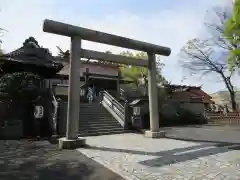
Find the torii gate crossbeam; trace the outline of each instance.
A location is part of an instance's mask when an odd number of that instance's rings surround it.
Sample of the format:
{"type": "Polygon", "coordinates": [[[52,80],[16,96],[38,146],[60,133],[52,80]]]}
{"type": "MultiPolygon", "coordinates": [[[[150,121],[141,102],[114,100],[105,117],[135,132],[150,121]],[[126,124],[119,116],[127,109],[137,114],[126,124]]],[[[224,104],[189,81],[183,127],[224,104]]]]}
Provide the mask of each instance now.
{"type": "Polygon", "coordinates": [[[91,59],[99,60],[104,61],[111,62],[119,64],[133,65],[135,66],[148,67],[148,61],[143,59],[128,57],[120,55],[110,54],[105,53],[91,50],[81,49],[83,50],[79,50],[80,55],[82,58],[91,59]]]}

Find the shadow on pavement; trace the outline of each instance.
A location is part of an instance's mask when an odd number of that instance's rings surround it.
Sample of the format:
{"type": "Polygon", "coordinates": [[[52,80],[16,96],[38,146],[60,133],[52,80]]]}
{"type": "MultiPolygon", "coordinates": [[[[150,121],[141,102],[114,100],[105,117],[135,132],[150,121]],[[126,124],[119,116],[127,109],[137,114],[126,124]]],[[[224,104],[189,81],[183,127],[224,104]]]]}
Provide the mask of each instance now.
{"type": "Polygon", "coordinates": [[[57,149],[56,145],[49,144],[49,142],[45,141],[37,141],[33,142],[23,141],[14,141],[9,140],[5,141],[0,141],[0,179],[9,180],[31,180],[35,179],[42,180],[52,180],[56,179],[77,180],[122,180],[124,179],[96,162],[88,158],[75,150],[63,150],[57,149]]]}
{"type": "Polygon", "coordinates": [[[240,139],[238,138],[240,134],[240,129],[237,127],[219,127],[213,126],[211,127],[201,126],[199,127],[180,127],[176,128],[172,127],[172,128],[165,129],[166,133],[166,138],[188,141],[192,142],[209,143],[229,143],[240,144],[240,139]]]}
{"type": "Polygon", "coordinates": [[[166,138],[170,139],[179,140],[191,142],[204,143],[218,143],[222,144],[220,143],[225,144],[236,144],[240,145],[240,143],[235,142],[237,143],[235,143],[227,141],[215,141],[209,140],[202,138],[203,139],[197,138],[195,139],[191,137],[177,137],[174,135],[167,135],[166,138]]]}
{"type": "Polygon", "coordinates": [[[190,146],[185,148],[178,148],[171,150],[164,151],[158,152],[150,152],[133,150],[125,149],[121,149],[102,147],[89,146],[87,148],[96,150],[114,152],[119,152],[132,154],[139,155],[145,155],[156,156],[156,158],[144,161],[139,162],[140,164],[151,167],[159,167],[187,161],[192,160],[199,158],[226,152],[234,150],[240,150],[240,145],[235,144],[231,143],[216,143],[218,144],[210,143],[206,143],[198,145],[194,146],[190,146]]]}

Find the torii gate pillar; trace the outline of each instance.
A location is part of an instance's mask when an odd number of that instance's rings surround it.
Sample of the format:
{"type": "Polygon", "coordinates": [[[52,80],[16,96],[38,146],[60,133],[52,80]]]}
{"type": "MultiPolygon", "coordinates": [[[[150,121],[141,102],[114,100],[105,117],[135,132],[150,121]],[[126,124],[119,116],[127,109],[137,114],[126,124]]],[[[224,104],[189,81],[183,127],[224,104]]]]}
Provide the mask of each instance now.
{"type": "Polygon", "coordinates": [[[158,96],[156,78],[156,73],[157,75],[156,68],[156,59],[155,54],[151,53],[148,53],[148,86],[149,104],[150,123],[150,130],[145,132],[146,137],[157,138],[165,137],[165,132],[163,131],[159,131],[159,121],[158,98],[159,100],[158,96]]]}

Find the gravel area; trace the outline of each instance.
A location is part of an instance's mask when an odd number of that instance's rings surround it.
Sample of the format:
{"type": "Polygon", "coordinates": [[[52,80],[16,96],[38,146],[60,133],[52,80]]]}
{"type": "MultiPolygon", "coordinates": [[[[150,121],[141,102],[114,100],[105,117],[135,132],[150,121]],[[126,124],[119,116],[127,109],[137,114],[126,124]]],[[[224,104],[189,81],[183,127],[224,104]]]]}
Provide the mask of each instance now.
{"type": "Polygon", "coordinates": [[[57,148],[57,145],[51,144],[47,141],[31,141],[23,140],[19,141],[9,140],[0,140],[0,180],[61,180],[65,179],[74,180],[124,180],[124,179],[98,163],[87,157],[75,150],[61,150],[57,148]]]}

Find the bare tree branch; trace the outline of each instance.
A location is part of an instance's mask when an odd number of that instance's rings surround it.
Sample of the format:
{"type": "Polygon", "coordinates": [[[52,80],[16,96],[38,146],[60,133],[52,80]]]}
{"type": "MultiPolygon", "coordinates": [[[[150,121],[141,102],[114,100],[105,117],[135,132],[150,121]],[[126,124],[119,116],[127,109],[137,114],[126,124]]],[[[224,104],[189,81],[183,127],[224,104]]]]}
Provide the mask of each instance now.
{"type": "MultiPolygon", "coordinates": [[[[192,76],[196,75],[200,75],[201,77],[206,76],[211,74],[214,75],[219,75],[224,83],[230,94],[232,99],[232,107],[234,110],[236,109],[235,94],[234,88],[231,81],[232,73],[228,71],[227,63],[221,60],[221,55],[220,58],[216,58],[215,53],[216,53],[213,47],[208,46],[208,45],[205,40],[199,40],[201,39],[195,39],[188,41],[186,45],[182,48],[179,54],[179,58],[181,66],[188,71],[191,75],[192,76]]],[[[222,56],[224,56],[223,52],[222,56]]]]}
{"type": "Polygon", "coordinates": [[[229,71],[228,62],[229,52],[237,48],[235,44],[226,37],[224,33],[225,31],[225,24],[228,19],[232,16],[233,12],[233,3],[225,6],[218,6],[213,8],[206,13],[204,24],[208,33],[207,37],[200,39],[196,38],[189,41],[186,44],[181,50],[179,55],[180,61],[181,66],[189,72],[191,76],[200,75],[201,78],[210,74],[215,75],[221,78],[224,83],[230,94],[232,105],[233,110],[236,110],[235,92],[231,80],[233,74],[232,71],[229,71]]]}
{"type": "Polygon", "coordinates": [[[217,46],[224,49],[229,50],[236,49],[235,44],[232,44],[225,35],[224,33],[225,31],[225,24],[228,19],[232,16],[233,12],[233,8],[234,4],[232,3],[228,3],[227,5],[223,6],[218,6],[214,7],[208,11],[207,11],[204,22],[206,29],[212,37],[210,38],[208,38],[209,44],[209,45],[213,46],[217,46]]]}

